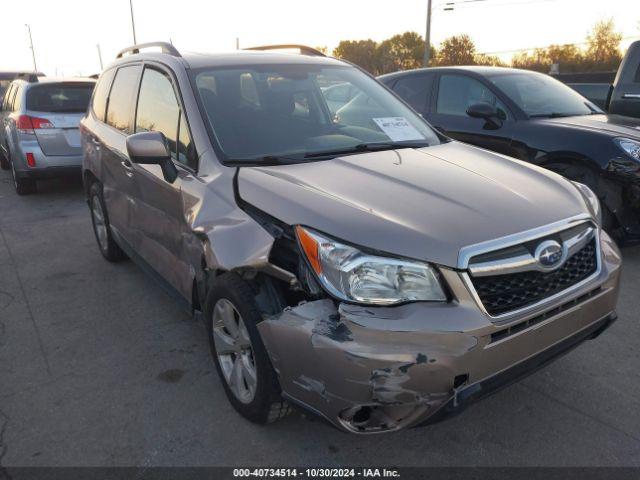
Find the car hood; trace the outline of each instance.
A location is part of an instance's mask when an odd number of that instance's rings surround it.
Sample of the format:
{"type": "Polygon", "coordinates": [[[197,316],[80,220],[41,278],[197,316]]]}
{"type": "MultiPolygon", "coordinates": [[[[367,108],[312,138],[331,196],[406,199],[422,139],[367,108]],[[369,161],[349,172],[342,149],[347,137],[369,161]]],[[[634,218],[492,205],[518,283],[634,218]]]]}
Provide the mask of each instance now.
{"type": "Polygon", "coordinates": [[[640,119],[618,115],[601,114],[591,115],[564,117],[540,120],[541,122],[580,128],[594,131],[610,133],[613,136],[622,136],[640,139],[640,119]]]}
{"type": "Polygon", "coordinates": [[[570,183],[557,175],[537,167],[484,150],[456,142],[420,149],[403,149],[346,156],[326,161],[282,166],[240,168],[238,179],[239,196],[245,201],[289,225],[302,224],[342,240],[374,250],[455,267],[462,247],[524,231],[588,212],[582,197],[570,183]]]}

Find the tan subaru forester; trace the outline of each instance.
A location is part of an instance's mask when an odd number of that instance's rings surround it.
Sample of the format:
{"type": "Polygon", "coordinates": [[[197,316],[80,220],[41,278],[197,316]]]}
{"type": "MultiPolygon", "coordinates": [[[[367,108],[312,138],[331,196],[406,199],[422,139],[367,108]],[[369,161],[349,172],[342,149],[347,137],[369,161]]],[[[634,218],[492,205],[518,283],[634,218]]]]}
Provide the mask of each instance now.
{"type": "Polygon", "coordinates": [[[297,53],[276,51],[276,47],[225,54],[180,54],[171,44],[155,43],[126,48],[100,76],[87,117],[82,120],[83,176],[99,250],[109,262],[130,257],[169,287],[207,327],[214,361],[231,404],[248,420],[265,423],[286,414],[294,406],[319,415],[340,429],[356,433],[387,432],[438,420],[544,365],[587,339],[598,337],[614,320],[621,259],[617,247],[601,228],[599,200],[588,188],[532,165],[454,141],[440,134],[393,93],[356,67],[302,46],[297,53]],[[340,117],[338,110],[351,101],[349,120],[340,117]]]}

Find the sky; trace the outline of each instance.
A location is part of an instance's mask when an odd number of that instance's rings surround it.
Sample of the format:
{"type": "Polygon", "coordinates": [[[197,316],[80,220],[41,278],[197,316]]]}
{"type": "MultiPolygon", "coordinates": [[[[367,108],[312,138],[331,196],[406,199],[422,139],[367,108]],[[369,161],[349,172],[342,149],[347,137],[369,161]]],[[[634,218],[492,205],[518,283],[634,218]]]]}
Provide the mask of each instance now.
{"type": "MultiPolygon", "coordinates": [[[[216,52],[235,50],[237,37],[241,48],[264,44],[293,43],[328,47],[330,51],[342,40],[372,39],[378,41],[408,30],[424,34],[428,0],[327,0],[311,2],[307,0],[132,0],[138,43],[169,39],[181,51],[216,52]]],[[[0,45],[0,70],[32,69],[33,65],[26,24],[31,25],[37,68],[48,75],[88,75],[101,71],[96,44],[100,44],[104,66],[108,65],[119,50],[133,43],[129,0],[39,0],[17,1],[3,0],[0,9],[3,33],[0,45]]],[[[588,32],[597,20],[613,18],[617,28],[626,37],[623,46],[640,37],[640,0],[433,0],[432,41],[436,46],[447,36],[466,33],[474,39],[479,53],[501,52],[502,59],[509,59],[513,50],[557,44],[584,42],[588,32]],[[444,11],[445,3],[455,1],[454,11],[444,11]]]]}

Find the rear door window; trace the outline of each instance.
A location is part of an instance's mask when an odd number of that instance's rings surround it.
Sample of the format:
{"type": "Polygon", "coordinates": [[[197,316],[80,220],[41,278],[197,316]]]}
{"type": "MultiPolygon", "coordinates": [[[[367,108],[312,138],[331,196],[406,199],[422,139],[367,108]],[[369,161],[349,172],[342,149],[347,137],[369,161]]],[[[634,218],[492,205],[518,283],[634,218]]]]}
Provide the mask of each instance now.
{"type": "Polygon", "coordinates": [[[429,74],[423,74],[419,75],[410,75],[399,79],[394,85],[393,90],[415,110],[420,113],[424,113],[426,110],[428,95],[430,94],[433,82],[433,75],[429,74]]]}
{"type": "Polygon", "coordinates": [[[92,108],[93,112],[100,121],[105,121],[105,116],[108,96],[115,71],[116,70],[112,69],[104,72],[100,77],[93,96],[92,108]]]}
{"type": "Polygon", "coordinates": [[[152,68],[145,68],[139,94],[135,125],[135,132],[157,131],[163,133],[167,140],[171,151],[171,155],[173,159],[195,169],[194,152],[187,125],[175,93],[172,82],[168,75],[152,68]]]}
{"type": "Polygon", "coordinates": [[[137,87],[140,69],[140,65],[124,66],[118,70],[115,76],[108,101],[106,119],[108,124],[121,131],[128,134],[133,133],[133,128],[131,124],[131,120],[137,87]]]}
{"type": "Polygon", "coordinates": [[[26,97],[26,109],[31,111],[46,112],[81,113],[86,111],[93,91],[94,83],[68,83],[64,84],[44,84],[32,86],[27,92],[26,97]]]}

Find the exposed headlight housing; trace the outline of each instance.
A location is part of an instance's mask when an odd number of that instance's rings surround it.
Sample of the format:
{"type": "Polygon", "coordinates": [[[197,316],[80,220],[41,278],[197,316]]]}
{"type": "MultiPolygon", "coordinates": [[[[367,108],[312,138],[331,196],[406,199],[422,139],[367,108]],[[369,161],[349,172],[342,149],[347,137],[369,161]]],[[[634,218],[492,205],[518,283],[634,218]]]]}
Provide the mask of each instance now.
{"type": "Polygon", "coordinates": [[[596,194],[586,185],[578,182],[572,181],[573,184],[578,190],[582,195],[593,216],[597,220],[598,225],[602,226],[602,214],[600,202],[596,194]]]}
{"type": "Polygon", "coordinates": [[[333,296],[344,301],[364,304],[387,305],[418,301],[446,301],[447,297],[441,285],[437,271],[431,266],[425,263],[401,259],[390,258],[367,254],[354,247],[340,243],[304,227],[296,226],[296,233],[301,250],[323,287],[333,296]]]}
{"type": "Polygon", "coordinates": [[[638,141],[626,138],[617,138],[613,140],[625,153],[636,161],[640,162],[640,142],[638,141]]]}

